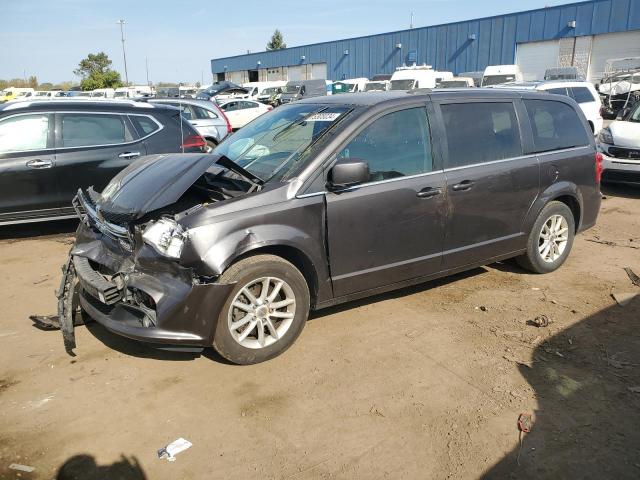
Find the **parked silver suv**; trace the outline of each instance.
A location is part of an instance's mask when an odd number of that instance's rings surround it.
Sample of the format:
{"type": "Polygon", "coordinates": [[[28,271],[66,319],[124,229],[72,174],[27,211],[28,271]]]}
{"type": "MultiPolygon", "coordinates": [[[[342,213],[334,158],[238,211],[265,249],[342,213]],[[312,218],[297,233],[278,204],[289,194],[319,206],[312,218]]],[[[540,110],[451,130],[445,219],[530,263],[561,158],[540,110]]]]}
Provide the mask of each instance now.
{"type": "Polygon", "coordinates": [[[157,99],[149,100],[149,103],[160,103],[180,108],[183,118],[189,122],[206,141],[209,147],[213,149],[229,134],[232,132],[231,126],[223,111],[214,103],[209,101],[193,99],[179,99],[157,99]]]}

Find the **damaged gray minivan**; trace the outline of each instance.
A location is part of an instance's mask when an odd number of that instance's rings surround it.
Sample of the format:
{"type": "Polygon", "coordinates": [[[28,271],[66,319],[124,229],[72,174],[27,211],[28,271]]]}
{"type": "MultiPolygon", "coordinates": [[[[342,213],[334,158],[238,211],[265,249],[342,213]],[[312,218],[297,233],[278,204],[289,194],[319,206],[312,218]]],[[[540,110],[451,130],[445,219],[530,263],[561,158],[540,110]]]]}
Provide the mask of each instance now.
{"type": "Polygon", "coordinates": [[[571,98],[532,92],[468,89],[456,91],[375,92],[309,99],[282,107],[258,118],[217,147],[212,154],[157,155],[142,158],[117,175],[102,192],[79,191],[74,203],[81,220],[59,292],[60,321],[68,350],[75,347],[73,315],[78,309],[114,333],[164,348],[190,350],[213,346],[226,359],[243,365],[268,360],[288,349],[300,334],[311,310],[414,284],[511,257],[533,272],[546,273],[556,269],[567,259],[576,233],[595,225],[600,203],[600,159],[587,123],[577,104],[571,98]]]}

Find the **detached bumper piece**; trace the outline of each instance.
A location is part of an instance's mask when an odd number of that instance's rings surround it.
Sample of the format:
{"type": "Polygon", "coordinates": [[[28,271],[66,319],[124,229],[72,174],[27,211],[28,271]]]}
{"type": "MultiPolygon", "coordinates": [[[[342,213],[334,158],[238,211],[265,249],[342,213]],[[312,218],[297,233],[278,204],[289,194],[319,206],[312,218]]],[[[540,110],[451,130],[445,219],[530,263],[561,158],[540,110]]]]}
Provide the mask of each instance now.
{"type": "Polygon", "coordinates": [[[120,285],[112,281],[107,280],[104,276],[94,270],[91,266],[88,259],[83,257],[73,256],[73,264],[83,290],[92,296],[97,298],[103,303],[107,305],[111,305],[123,299],[123,285],[120,281],[120,285]]]}

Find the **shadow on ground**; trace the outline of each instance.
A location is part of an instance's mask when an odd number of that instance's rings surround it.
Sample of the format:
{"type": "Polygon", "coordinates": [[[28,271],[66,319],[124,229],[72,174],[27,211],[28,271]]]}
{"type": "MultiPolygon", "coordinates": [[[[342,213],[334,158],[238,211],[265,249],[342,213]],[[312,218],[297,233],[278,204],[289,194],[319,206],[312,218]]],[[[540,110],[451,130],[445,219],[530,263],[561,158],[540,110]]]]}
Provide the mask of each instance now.
{"type": "MultiPolygon", "coordinates": [[[[531,433],[524,436],[518,465],[518,447],[508,454],[484,475],[484,479],[639,479],[640,474],[640,294],[625,307],[616,305],[596,313],[570,328],[557,334],[535,349],[533,368],[520,366],[521,373],[534,389],[538,404],[531,433]]],[[[513,432],[517,432],[516,417],[513,432]]]]}
{"type": "Polygon", "coordinates": [[[36,238],[50,236],[61,236],[66,237],[75,233],[78,225],[78,220],[63,220],[43,222],[21,224],[5,226],[0,229],[0,240],[15,240],[31,238],[36,238]]]}
{"type": "Polygon", "coordinates": [[[57,480],[145,480],[148,478],[144,472],[136,457],[127,458],[123,455],[119,461],[106,465],[98,465],[93,457],[86,454],[72,456],[60,467],[55,478],[57,480]]]}
{"type": "Polygon", "coordinates": [[[602,194],[606,196],[626,198],[636,199],[640,199],[640,185],[630,185],[622,184],[606,183],[601,184],[601,190],[602,194]]]}

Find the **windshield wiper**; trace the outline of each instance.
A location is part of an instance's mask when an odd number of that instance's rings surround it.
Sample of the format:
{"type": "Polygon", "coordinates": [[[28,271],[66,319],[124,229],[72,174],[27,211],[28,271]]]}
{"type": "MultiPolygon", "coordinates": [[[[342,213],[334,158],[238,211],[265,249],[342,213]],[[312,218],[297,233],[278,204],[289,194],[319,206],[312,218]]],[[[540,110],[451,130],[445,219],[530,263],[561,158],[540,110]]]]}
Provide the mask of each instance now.
{"type": "Polygon", "coordinates": [[[222,166],[238,174],[247,180],[255,186],[259,187],[263,186],[265,182],[261,179],[245,169],[236,163],[226,156],[222,155],[216,162],[217,164],[222,166]]]}

